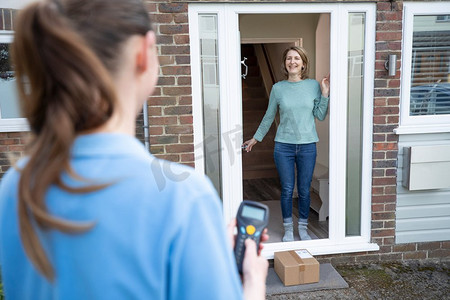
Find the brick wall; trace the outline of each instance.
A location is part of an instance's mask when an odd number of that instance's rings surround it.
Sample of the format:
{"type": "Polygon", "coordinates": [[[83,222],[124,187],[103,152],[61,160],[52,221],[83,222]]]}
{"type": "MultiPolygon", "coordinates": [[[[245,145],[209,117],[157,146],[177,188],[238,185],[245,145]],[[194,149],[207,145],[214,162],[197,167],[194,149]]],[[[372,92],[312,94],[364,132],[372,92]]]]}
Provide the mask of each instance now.
{"type": "Polygon", "coordinates": [[[193,123],[192,110],[190,56],[188,17],[187,12],[189,6],[185,3],[168,3],[159,1],[157,2],[149,2],[147,5],[154,23],[154,29],[158,36],[160,68],[160,76],[157,89],[149,101],[149,114],[151,151],[155,156],[172,161],[194,166],[193,123]]]}
{"type": "Polygon", "coordinates": [[[0,180],[4,174],[11,166],[16,159],[21,157],[24,155],[26,142],[29,134],[25,132],[19,132],[1,133],[0,131],[0,180]]]}

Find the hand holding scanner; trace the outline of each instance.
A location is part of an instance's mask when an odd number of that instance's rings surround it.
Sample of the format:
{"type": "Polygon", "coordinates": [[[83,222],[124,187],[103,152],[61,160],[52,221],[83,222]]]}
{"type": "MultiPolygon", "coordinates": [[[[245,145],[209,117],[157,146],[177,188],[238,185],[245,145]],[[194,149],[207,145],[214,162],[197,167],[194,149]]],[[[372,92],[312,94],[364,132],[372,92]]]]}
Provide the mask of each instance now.
{"type": "Polygon", "coordinates": [[[239,272],[242,273],[242,264],[245,252],[245,240],[249,238],[255,241],[257,246],[257,251],[259,248],[260,240],[264,229],[268,226],[269,210],[266,205],[253,201],[245,200],[240,205],[237,214],[237,226],[238,232],[236,237],[234,253],[239,272]]]}

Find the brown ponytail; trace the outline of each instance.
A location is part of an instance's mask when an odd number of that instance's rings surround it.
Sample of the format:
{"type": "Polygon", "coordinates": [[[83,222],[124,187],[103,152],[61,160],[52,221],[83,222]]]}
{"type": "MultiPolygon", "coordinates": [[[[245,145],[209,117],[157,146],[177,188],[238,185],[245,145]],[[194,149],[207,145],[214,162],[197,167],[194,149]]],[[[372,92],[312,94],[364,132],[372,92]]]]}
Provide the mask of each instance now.
{"type": "Polygon", "coordinates": [[[34,137],[29,147],[29,158],[21,173],[19,184],[19,220],[21,237],[26,253],[39,271],[50,280],[54,280],[54,271],[36,233],[35,224],[42,229],[54,229],[69,233],[83,232],[93,227],[93,223],[83,224],[70,222],[51,215],[47,212],[45,195],[50,185],[56,185],[65,190],[75,193],[85,193],[103,188],[105,185],[91,184],[81,188],[70,187],[62,181],[61,174],[65,173],[77,179],[82,179],[73,172],[70,165],[70,150],[73,142],[78,134],[92,130],[102,125],[111,117],[116,105],[116,93],[111,75],[116,72],[121,53],[121,45],[131,36],[136,34],[143,35],[151,28],[148,14],[140,0],[49,0],[31,4],[19,13],[12,50],[12,54],[15,67],[19,96],[22,102],[23,113],[28,120],[34,137]]]}

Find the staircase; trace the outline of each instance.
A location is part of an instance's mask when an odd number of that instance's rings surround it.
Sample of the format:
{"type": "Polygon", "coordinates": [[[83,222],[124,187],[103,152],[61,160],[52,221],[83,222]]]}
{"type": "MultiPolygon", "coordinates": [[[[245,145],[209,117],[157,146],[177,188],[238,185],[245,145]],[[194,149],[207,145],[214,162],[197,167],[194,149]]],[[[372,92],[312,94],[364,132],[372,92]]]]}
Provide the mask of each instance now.
{"type": "MultiPolygon", "coordinates": [[[[245,141],[252,138],[256,131],[264,115],[268,105],[268,100],[258,64],[257,58],[254,51],[253,45],[247,44],[243,44],[241,48],[242,57],[247,57],[248,73],[246,79],[242,79],[243,132],[243,140],[245,141]]],[[[278,176],[273,158],[274,142],[276,131],[275,121],[262,142],[255,145],[250,153],[243,151],[242,161],[243,165],[243,179],[272,178],[278,176]]]]}

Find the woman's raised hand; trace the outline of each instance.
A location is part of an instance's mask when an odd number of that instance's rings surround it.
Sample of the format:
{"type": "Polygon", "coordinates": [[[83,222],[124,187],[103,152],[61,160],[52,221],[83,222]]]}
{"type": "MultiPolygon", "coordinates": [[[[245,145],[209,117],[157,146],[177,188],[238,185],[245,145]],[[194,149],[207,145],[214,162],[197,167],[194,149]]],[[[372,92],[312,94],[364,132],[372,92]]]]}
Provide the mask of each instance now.
{"type": "Polygon", "coordinates": [[[322,96],[327,97],[329,96],[330,84],[330,74],[329,74],[323,78],[321,82],[321,86],[322,96]]]}
{"type": "Polygon", "coordinates": [[[251,151],[253,146],[257,143],[256,139],[252,138],[253,139],[248,140],[242,144],[242,148],[247,152],[250,152],[251,151]]]}

